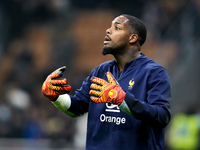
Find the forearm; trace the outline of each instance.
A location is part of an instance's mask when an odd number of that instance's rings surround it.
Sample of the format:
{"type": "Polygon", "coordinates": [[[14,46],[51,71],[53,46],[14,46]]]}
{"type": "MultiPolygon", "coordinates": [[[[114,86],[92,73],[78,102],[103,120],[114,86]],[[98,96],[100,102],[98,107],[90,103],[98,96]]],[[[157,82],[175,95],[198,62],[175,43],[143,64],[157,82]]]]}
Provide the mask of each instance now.
{"type": "Polygon", "coordinates": [[[88,111],[88,103],[82,101],[77,98],[79,97],[69,95],[67,94],[62,94],[64,95],[60,95],[57,100],[52,102],[55,106],[66,114],[70,116],[71,117],[78,117],[82,115],[88,111]]]}
{"type": "Polygon", "coordinates": [[[171,117],[170,110],[169,106],[167,102],[163,102],[163,104],[149,104],[135,99],[134,95],[127,93],[127,94],[124,101],[119,107],[121,110],[127,113],[133,117],[146,123],[152,126],[165,127],[169,122],[171,117]]]}
{"type": "Polygon", "coordinates": [[[69,111],[68,111],[71,106],[71,99],[69,95],[67,94],[62,94],[64,95],[60,95],[56,101],[52,101],[52,102],[54,105],[55,106],[66,114],[70,116],[71,117],[75,117],[79,116],[72,113],[69,111]]]}

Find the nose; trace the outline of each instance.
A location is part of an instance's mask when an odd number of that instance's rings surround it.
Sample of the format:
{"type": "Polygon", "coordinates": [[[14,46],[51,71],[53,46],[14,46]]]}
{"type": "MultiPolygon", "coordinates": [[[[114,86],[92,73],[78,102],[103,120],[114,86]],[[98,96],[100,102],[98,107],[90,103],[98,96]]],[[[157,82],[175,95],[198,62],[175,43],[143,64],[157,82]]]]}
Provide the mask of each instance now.
{"type": "Polygon", "coordinates": [[[111,28],[108,28],[106,31],[107,34],[111,34],[111,28]]]}

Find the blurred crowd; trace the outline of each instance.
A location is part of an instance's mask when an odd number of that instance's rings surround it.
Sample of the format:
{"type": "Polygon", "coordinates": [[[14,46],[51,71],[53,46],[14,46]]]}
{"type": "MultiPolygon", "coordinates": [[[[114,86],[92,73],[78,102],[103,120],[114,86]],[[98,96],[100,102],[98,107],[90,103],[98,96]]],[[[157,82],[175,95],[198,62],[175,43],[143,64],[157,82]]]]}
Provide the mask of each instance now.
{"type": "Polygon", "coordinates": [[[199,103],[198,101],[198,105],[185,106],[175,114],[174,115],[172,119],[169,128],[168,126],[168,131],[166,137],[166,144],[169,150],[200,150],[200,144],[199,139],[200,141],[200,110],[199,103]]]}
{"type": "MultiPolygon", "coordinates": [[[[32,139],[49,138],[55,140],[64,139],[64,143],[72,144],[78,140],[76,138],[84,137],[80,131],[84,131],[85,126],[80,126],[81,119],[72,119],[57,109],[46,99],[41,95],[41,86],[47,75],[59,67],[64,65],[68,68],[65,74],[72,88],[71,94],[75,93],[75,89],[79,88],[82,82],[87,75],[92,67],[77,67],[84,65],[83,63],[90,61],[80,51],[80,46],[84,39],[79,40],[72,31],[75,20],[85,12],[93,12],[94,17],[96,12],[105,12],[105,10],[109,10],[107,15],[112,14],[117,15],[123,13],[128,13],[140,18],[144,21],[147,26],[149,34],[147,42],[144,46],[143,50],[145,54],[159,62],[166,68],[170,75],[173,74],[179,59],[185,57],[179,55],[181,47],[179,39],[183,30],[180,29],[181,18],[179,19],[184,10],[191,5],[190,9],[196,12],[199,19],[200,2],[197,0],[165,0],[161,1],[155,0],[137,0],[133,1],[129,0],[120,1],[104,0],[87,0],[83,1],[75,0],[1,0],[0,3],[0,137],[5,138],[28,138],[32,139]],[[83,62],[76,58],[80,53],[82,54],[79,58],[83,58],[83,62]]],[[[75,26],[81,30],[88,40],[92,38],[87,32],[82,23],[75,26]]],[[[198,20],[193,27],[195,32],[194,36],[199,38],[199,30],[196,30],[200,24],[198,20]]],[[[89,18],[83,16],[86,25],[89,18]]],[[[95,50],[84,48],[89,51],[86,55],[95,50]]],[[[95,52],[97,61],[100,54],[95,52]]],[[[94,26],[90,25],[92,31],[96,30],[94,26]]],[[[103,36],[100,40],[103,44],[103,36]]],[[[58,146],[62,146],[61,142],[58,146]]]]}

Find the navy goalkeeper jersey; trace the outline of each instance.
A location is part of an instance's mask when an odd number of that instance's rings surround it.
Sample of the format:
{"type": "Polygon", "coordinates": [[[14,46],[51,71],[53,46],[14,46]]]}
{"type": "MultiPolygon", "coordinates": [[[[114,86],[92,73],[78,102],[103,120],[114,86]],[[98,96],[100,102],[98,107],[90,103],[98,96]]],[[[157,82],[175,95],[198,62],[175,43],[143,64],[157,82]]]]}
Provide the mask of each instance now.
{"type": "Polygon", "coordinates": [[[170,112],[171,98],[170,85],[168,76],[164,68],[151,59],[142,54],[139,58],[127,63],[123,71],[119,71],[115,60],[108,61],[97,66],[84,81],[80,89],[76,90],[75,96],[71,96],[71,106],[69,111],[76,115],[80,115],[88,112],[87,136],[86,149],[89,150],[164,150],[164,128],[169,122],[171,116],[170,112]],[[106,74],[109,70],[118,81],[123,90],[126,91],[126,96],[124,102],[119,106],[107,103],[103,103],[97,104],[91,101],[89,94],[91,81],[90,78],[94,76],[107,80],[106,74]],[[128,115],[124,108],[130,112],[128,115]]]}

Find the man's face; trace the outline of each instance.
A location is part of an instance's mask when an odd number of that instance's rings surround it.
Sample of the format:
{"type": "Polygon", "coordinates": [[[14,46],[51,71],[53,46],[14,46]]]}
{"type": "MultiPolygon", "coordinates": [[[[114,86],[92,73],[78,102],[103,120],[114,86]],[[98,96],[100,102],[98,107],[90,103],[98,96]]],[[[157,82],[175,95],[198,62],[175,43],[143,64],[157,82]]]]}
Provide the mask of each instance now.
{"type": "Polygon", "coordinates": [[[131,33],[129,29],[129,27],[127,23],[128,21],[128,19],[123,16],[119,16],[113,20],[110,28],[106,30],[106,37],[105,35],[104,45],[102,53],[103,55],[110,54],[116,55],[119,54],[123,53],[126,48],[127,50],[127,48],[129,44],[129,40],[131,33]]]}

